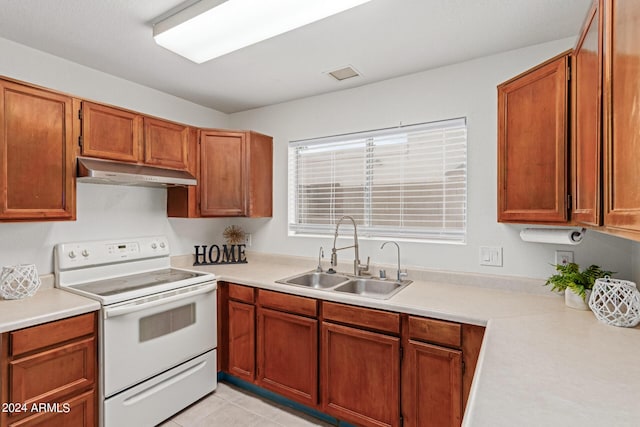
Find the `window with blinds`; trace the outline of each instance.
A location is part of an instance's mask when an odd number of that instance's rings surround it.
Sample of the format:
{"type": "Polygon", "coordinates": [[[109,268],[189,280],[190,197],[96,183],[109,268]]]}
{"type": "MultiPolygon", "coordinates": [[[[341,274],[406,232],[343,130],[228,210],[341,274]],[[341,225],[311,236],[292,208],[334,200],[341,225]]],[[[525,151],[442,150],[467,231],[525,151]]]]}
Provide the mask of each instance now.
{"type": "Polygon", "coordinates": [[[360,236],[454,242],[464,242],[466,234],[467,165],[467,135],[465,118],[346,135],[289,142],[289,233],[293,235],[333,235],[337,221],[345,214],[354,217],[358,225],[358,232],[360,236]]]}

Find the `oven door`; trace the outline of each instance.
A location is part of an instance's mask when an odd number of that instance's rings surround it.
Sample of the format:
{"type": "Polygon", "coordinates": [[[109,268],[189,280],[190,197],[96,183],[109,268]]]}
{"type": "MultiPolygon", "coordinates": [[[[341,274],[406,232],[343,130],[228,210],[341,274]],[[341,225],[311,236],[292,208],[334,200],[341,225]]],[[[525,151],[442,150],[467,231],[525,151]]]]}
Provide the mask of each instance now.
{"type": "Polygon", "coordinates": [[[102,326],[103,334],[102,338],[103,396],[107,398],[117,393],[193,358],[215,348],[217,336],[216,317],[216,282],[212,281],[157,294],[109,306],[103,307],[102,326]]]}

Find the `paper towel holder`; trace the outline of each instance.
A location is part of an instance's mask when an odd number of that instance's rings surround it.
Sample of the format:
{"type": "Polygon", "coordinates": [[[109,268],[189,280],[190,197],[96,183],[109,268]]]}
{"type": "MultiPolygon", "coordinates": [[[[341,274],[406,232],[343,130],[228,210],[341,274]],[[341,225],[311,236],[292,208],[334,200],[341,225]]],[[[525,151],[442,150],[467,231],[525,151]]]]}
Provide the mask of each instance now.
{"type": "Polygon", "coordinates": [[[526,242],[576,245],[581,243],[586,233],[586,228],[582,228],[578,230],[571,228],[526,228],[520,231],[520,235],[521,239],[526,242]]]}

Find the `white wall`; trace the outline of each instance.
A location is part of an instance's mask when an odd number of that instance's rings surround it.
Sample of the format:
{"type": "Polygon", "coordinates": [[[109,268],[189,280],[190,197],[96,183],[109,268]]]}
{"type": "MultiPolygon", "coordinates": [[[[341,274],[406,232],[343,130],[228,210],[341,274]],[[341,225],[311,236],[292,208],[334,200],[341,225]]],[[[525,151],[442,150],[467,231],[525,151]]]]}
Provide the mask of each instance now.
{"type": "MultiPolygon", "coordinates": [[[[332,238],[287,237],[287,141],[382,128],[459,117],[468,117],[468,237],[466,245],[455,245],[402,242],[403,264],[435,269],[542,278],[548,277],[553,271],[555,249],[575,251],[575,261],[584,266],[595,263],[619,273],[618,277],[629,277],[631,273],[631,242],[589,231],[581,246],[571,246],[525,243],[519,239],[520,226],[496,223],[497,183],[497,96],[496,85],[565,50],[573,44],[574,39],[565,39],[385,81],[356,88],[298,100],[231,115],[231,128],[250,128],[274,136],[274,220],[246,225],[253,230],[253,250],[296,255],[316,256],[319,246],[332,247],[332,238]],[[504,250],[504,267],[479,266],[479,246],[502,246],[504,250]]],[[[361,259],[369,255],[376,263],[395,263],[395,250],[379,250],[380,241],[361,241],[361,259]]],[[[350,253],[340,253],[342,261],[352,258],[350,253]]]]}
{"type": "Polygon", "coordinates": [[[630,279],[635,282],[640,289],[640,243],[634,241],[632,249],[632,261],[631,259],[632,267],[632,275],[630,279]]]}
{"type": "MultiPolygon", "coordinates": [[[[509,78],[570,46],[574,40],[565,40],[489,57],[357,88],[309,98],[228,116],[224,114],[154,90],[32,49],[0,38],[0,50],[6,60],[0,62],[0,75],[26,81],[82,97],[197,126],[254,129],[274,136],[274,219],[166,219],[166,191],[159,189],[78,184],[77,222],[0,223],[0,266],[18,263],[36,263],[40,273],[52,272],[52,245],[65,241],[128,237],[139,235],[168,234],[174,255],[193,253],[193,245],[218,241],[224,227],[229,223],[239,224],[253,234],[253,250],[296,255],[316,256],[319,245],[331,248],[331,239],[287,238],[287,141],[328,135],[463,116],[468,117],[469,135],[469,163],[468,242],[466,246],[433,244],[402,243],[404,264],[437,269],[544,278],[550,275],[554,249],[574,250],[579,264],[595,263],[619,272],[619,277],[631,277],[633,260],[640,261],[640,247],[624,240],[592,232],[588,233],[584,243],[576,247],[522,243],[517,236],[521,227],[496,223],[496,84],[509,78]],[[481,245],[504,246],[504,268],[478,266],[478,250],[481,245]]],[[[379,251],[379,242],[363,241],[361,253],[376,262],[395,263],[393,250],[379,251]]],[[[346,260],[352,255],[342,254],[341,260],[346,260]]]]}
{"type": "MultiPolygon", "coordinates": [[[[89,184],[77,184],[77,222],[0,223],[0,267],[18,263],[35,263],[40,274],[53,272],[53,245],[62,242],[164,234],[168,235],[173,255],[193,253],[193,245],[217,240],[227,221],[218,219],[167,219],[166,214],[166,190],[160,189],[89,184]]],[[[228,128],[228,115],[184,100],[132,82],[124,80],[0,38],[0,49],[3,59],[0,63],[0,75],[32,83],[73,95],[126,108],[164,118],[197,126],[228,128]]]]}

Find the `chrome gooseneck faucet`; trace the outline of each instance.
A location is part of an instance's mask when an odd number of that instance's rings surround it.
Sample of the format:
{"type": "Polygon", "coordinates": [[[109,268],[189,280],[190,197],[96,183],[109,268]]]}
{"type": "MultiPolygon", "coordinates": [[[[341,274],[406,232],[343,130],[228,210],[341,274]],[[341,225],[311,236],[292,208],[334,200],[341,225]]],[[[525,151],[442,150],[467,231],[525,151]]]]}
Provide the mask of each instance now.
{"type": "Polygon", "coordinates": [[[397,268],[397,282],[401,282],[403,277],[407,275],[407,274],[402,272],[401,270],[400,259],[400,248],[397,242],[393,241],[386,241],[381,245],[380,249],[383,249],[386,244],[390,243],[394,244],[397,248],[397,259],[398,263],[397,268]]]}
{"type": "Polygon", "coordinates": [[[316,271],[317,272],[323,272],[321,261],[322,258],[324,258],[324,251],[322,245],[319,250],[318,259],[318,265],[316,271]]]}
{"type": "Polygon", "coordinates": [[[370,258],[368,256],[366,265],[361,265],[359,257],[359,247],[357,233],[357,226],[353,217],[349,216],[343,216],[337,223],[335,232],[331,258],[331,268],[328,272],[334,272],[336,271],[332,268],[337,266],[337,251],[354,247],[355,256],[354,263],[354,275],[359,276],[368,271],[370,258]],[[354,244],[350,246],[346,246],[341,248],[336,248],[336,243],[338,236],[339,227],[343,220],[349,220],[352,222],[354,230],[354,244]]]}

